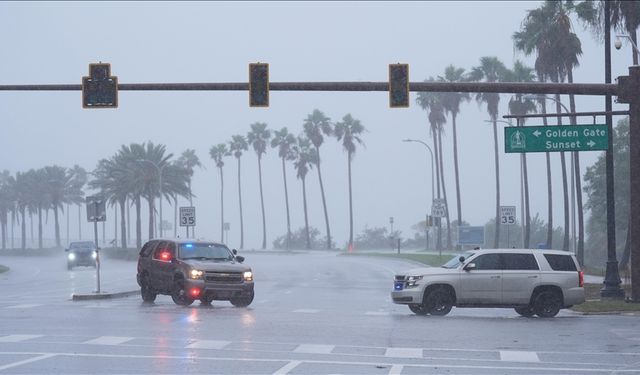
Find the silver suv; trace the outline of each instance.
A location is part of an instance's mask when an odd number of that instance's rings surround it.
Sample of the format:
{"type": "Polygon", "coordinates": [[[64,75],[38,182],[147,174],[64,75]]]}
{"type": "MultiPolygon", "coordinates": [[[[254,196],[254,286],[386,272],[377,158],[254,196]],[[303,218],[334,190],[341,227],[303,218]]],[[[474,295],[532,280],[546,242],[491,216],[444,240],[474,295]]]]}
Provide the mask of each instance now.
{"type": "Polygon", "coordinates": [[[412,269],[395,276],[393,289],[391,296],[394,303],[408,305],[411,311],[419,315],[447,315],[453,307],[505,307],[514,308],[517,313],[526,317],[553,317],[563,308],[567,308],[585,301],[583,274],[574,255],[565,251],[517,249],[493,249],[491,250],[473,250],[456,256],[443,266],[412,269]]]}

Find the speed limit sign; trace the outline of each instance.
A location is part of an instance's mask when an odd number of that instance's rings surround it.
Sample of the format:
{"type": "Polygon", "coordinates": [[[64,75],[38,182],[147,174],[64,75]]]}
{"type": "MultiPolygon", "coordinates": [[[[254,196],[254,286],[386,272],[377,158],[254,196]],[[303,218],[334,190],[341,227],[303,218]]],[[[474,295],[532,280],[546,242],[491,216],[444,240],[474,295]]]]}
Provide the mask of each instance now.
{"type": "Polygon", "coordinates": [[[516,206],[500,206],[500,213],[501,211],[500,220],[500,224],[505,225],[515,225],[516,223],[516,206]]]}
{"type": "Polygon", "coordinates": [[[179,208],[180,216],[180,226],[185,226],[187,227],[196,225],[195,207],[181,207],[179,208]]]}

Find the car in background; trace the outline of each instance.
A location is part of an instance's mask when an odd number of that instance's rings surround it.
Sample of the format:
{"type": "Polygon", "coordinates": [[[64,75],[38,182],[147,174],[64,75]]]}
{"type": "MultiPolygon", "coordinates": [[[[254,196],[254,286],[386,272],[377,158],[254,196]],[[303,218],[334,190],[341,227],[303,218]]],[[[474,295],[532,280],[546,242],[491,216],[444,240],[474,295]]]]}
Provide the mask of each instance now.
{"type": "Polygon", "coordinates": [[[394,303],[407,305],[412,312],[419,315],[447,315],[453,307],[503,307],[514,308],[519,315],[527,317],[537,316],[546,318],[553,317],[563,308],[567,308],[585,302],[584,276],[574,255],[566,251],[529,249],[493,249],[489,250],[473,250],[456,256],[441,267],[433,267],[413,269],[396,275],[391,296],[394,303]]]}
{"type": "Polygon", "coordinates": [[[237,307],[246,307],[253,301],[254,295],[253,273],[250,267],[242,264],[244,257],[238,255],[236,250],[230,251],[226,245],[214,242],[190,239],[155,239],[146,243],[140,251],[137,268],[137,281],[141,289],[141,295],[144,302],[153,302],[158,294],[170,295],[175,303],[179,305],[188,306],[196,300],[200,300],[202,304],[209,304],[214,300],[225,300],[237,307]]]}
{"type": "Polygon", "coordinates": [[[95,268],[97,265],[96,261],[97,257],[97,253],[95,243],[91,241],[80,241],[78,242],[71,242],[68,248],[64,249],[67,253],[67,269],[71,271],[73,267],[80,266],[90,266],[95,268]]]}

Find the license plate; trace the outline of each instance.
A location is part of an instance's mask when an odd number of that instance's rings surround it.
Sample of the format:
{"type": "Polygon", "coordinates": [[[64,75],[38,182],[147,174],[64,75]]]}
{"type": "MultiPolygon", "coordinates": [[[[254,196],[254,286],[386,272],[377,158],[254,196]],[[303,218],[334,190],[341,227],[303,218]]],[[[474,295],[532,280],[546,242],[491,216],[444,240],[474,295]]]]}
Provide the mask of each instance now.
{"type": "Polygon", "coordinates": [[[394,290],[399,291],[397,290],[402,290],[403,288],[403,282],[398,282],[398,281],[394,283],[394,290]]]}

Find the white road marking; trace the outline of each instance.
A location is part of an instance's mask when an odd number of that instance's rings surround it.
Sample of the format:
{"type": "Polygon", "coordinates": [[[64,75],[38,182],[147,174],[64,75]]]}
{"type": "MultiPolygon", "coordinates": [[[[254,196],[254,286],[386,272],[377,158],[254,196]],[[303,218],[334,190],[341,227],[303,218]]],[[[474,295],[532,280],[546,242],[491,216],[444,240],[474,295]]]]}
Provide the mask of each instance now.
{"type": "Polygon", "coordinates": [[[502,361],[519,362],[540,362],[540,361],[536,352],[522,351],[500,351],[500,357],[502,361]]]}
{"type": "Polygon", "coordinates": [[[187,346],[186,347],[186,348],[197,349],[221,349],[230,344],[232,342],[228,341],[208,340],[197,340],[187,346]]]}
{"type": "Polygon", "coordinates": [[[320,354],[330,354],[336,346],[332,345],[323,345],[305,344],[301,344],[293,351],[297,353],[320,354]]]}
{"type": "Polygon", "coordinates": [[[42,337],[42,335],[24,335],[19,334],[15,335],[9,335],[0,337],[0,342],[20,342],[31,339],[35,338],[42,337]]]}
{"type": "Polygon", "coordinates": [[[17,367],[26,364],[39,361],[42,360],[56,356],[56,354],[43,354],[43,355],[25,360],[20,361],[9,364],[8,365],[0,366],[0,371],[2,371],[11,368],[17,367]]]}
{"type": "Polygon", "coordinates": [[[388,316],[392,314],[390,312],[376,311],[368,311],[370,312],[366,312],[365,315],[374,316],[388,316]]]}
{"type": "Polygon", "coordinates": [[[19,305],[8,306],[5,308],[12,309],[21,309],[32,308],[40,306],[43,306],[40,304],[21,304],[19,305]]]}
{"type": "Polygon", "coordinates": [[[318,313],[319,311],[320,310],[312,309],[300,309],[292,311],[295,313],[318,313]]]}
{"type": "Polygon", "coordinates": [[[400,375],[402,371],[404,366],[402,365],[393,365],[390,370],[389,373],[389,375],[400,375]]]}
{"type": "Polygon", "coordinates": [[[275,372],[274,373],[273,375],[285,375],[287,374],[296,367],[303,362],[299,361],[291,361],[286,365],[281,368],[275,372]]]}
{"type": "Polygon", "coordinates": [[[423,349],[419,348],[387,348],[385,353],[385,357],[404,358],[423,358],[423,349]]]}
{"type": "Polygon", "coordinates": [[[133,337],[108,336],[103,336],[84,342],[84,344],[101,345],[119,345],[126,342],[130,341],[134,339],[133,337]]]}

